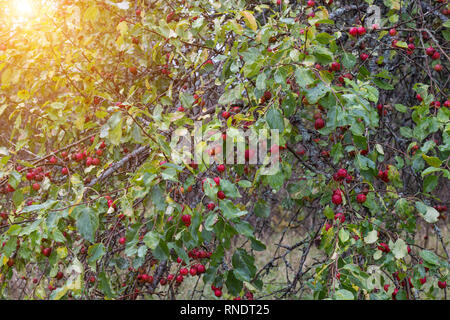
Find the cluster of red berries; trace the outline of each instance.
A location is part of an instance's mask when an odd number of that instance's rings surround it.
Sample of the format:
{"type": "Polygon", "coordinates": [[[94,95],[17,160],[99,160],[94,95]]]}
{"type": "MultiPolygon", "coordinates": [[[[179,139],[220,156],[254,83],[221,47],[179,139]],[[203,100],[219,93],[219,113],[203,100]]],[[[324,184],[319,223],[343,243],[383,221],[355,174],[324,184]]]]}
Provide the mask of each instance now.
{"type": "Polygon", "coordinates": [[[220,286],[221,287],[216,287],[213,285],[211,285],[211,288],[214,293],[215,296],[217,297],[221,297],[222,295],[222,287],[220,286]]]}
{"type": "Polygon", "coordinates": [[[332,197],[332,201],[335,205],[339,205],[342,204],[343,199],[342,198],[342,190],[340,189],[335,189],[333,192],[332,197]]]}
{"type": "MultiPolygon", "coordinates": [[[[433,101],[430,103],[430,107],[435,107],[433,108],[439,109],[441,106],[441,102],[439,101],[433,101]]],[[[445,108],[450,108],[450,100],[446,100],[443,104],[445,108]]]]}
{"type": "Polygon", "coordinates": [[[365,27],[361,26],[357,27],[351,27],[349,30],[349,34],[354,37],[362,36],[367,33],[365,27]]]}
{"type": "Polygon", "coordinates": [[[319,130],[325,127],[325,122],[324,119],[323,121],[322,114],[318,112],[314,114],[315,121],[314,126],[316,130],[319,130]]]}
{"type": "Polygon", "coordinates": [[[182,215],[181,219],[183,223],[184,223],[186,227],[189,227],[191,223],[191,215],[187,214],[183,214],[185,215],[182,215]]]}
{"type": "Polygon", "coordinates": [[[382,115],[386,116],[388,112],[387,108],[384,108],[386,107],[382,104],[381,103],[377,104],[377,111],[380,117],[384,116],[382,115]]]}
{"type": "MultiPolygon", "coordinates": [[[[188,252],[188,257],[192,258],[193,259],[201,259],[210,258],[212,254],[212,252],[208,252],[204,250],[200,250],[196,248],[194,248],[188,252]]],[[[182,260],[179,258],[178,257],[177,262],[179,263],[183,262],[178,260],[178,259],[182,260]]]]}
{"type": "MultiPolygon", "coordinates": [[[[43,181],[43,180],[46,175],[49,179],[51,176],[51,172],[44,172],[43,168],[42,167],[38,167],[34,169],[31,168],[27,170],[26,179],[29,181],[37,181],[34,183],[32,185],[33,190],[38,191],[40,188],[40,184],[36,182],[39,182],[43,181]]],[[[54,157],[50,158],[53,159],[54,157]]]]}
{"type": "Polygon", "coordinates": [[[337,212],[339,213],[336,213],[334,218],[336,222],[337,221],[340,221],[340,223],[344,223],[346,219],[344,214],[341,212],[337,212]]]}
{"type": "Polygon", "coordinates": [[[109,196],[108,195],[104,197],[107,199],[107,204],[109,208],[117,209],[117,208],[116,204],[115,204],[113,199],[109,196]]]}
{"type": "Polygon", "coordinates": [[[272,98],[272,93],[269,91],[265,91],[262,97],[261,98],[261,104],[263,104],[268,101],[272,98]]]}
{"type": "Polygon", "coordinates": [[[434,210],[435,208],[438,212],[443,213],[441,212],[446,212],[447,210],[447,206],[445,205],[436,205],[435,207],[434,205],[434,210]]]}
{"type": "Polygon", "coordinates": [[[390,250],[389,246],[385,243],[382,242],[377,246],[378,250],[379,250],[383,252],[388,253],[390,252],[390,250]]]}
{"type": "Polygon", "coordinates": [[[388,175],[389,167],[388,167],[383,171],[384,170],[379,170],[378,173],[377,178],[382,180],[387,183],[390,181],[388,175]]]}
{"type": "Polygon", "coordinates": [[[353,177],[352,176],[348,174],[346,169],[341,168],[334,174],[333,175],[333,180],[339,182],[341,182],[345,180],[347,183],[351,183],[353,181],[353,177]]]}

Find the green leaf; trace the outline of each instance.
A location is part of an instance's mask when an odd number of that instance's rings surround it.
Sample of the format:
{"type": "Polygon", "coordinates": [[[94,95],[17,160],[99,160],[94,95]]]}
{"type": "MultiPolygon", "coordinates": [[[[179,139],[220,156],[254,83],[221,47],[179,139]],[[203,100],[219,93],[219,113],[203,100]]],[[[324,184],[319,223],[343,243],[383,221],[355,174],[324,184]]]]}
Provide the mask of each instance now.
{"type": "Polygon", "coordinates": [[[324,215],[329,219],[333,219],[334,217],[334,212],[332,208],[328,205],[327,205],[324,210],[324,215]]]}
{"type": "Polygon", "coordinates": [[[254,212],[258,217],[267,218],[270,216],[270,208],[265,200],[260,199],[260,200],[257,201],[254,207],[254,212]]]}
{"type": "Polygon", "coordinates": [[[241,98],[242,90],[241,86],[239,85],[238,84],[235,88],[226,90],[219,99],[218,103],[224,105],[228,105],[226,104],[232,103],[241,98]]]}
{"type": "Polygon", "coordinates": [[[348,242],[349,236],[350,238],[349,232],[342,228],[339,232],[339,238],[344,244],[347,240],[348,242]]]}
{"type": "Polygon", "coordinates": [[[373,79],[374,84],[380,88],[380,89],[387,90],[392,90],[395,88],[392,85],[378,78],[374,78],[376,79],[373,79]]]}
{"type": "Polygon", "coordinates": [[[281,133],[284,129],[284,119],[281,113],[277,108],[271,107],[266,114],[266,120],[268,124],[271,129],[277,129],[281,131],[281,133]]]}
{"type": "Polygon", "coordinates": [[[155,250],[158,245],[160,240],[159,235],[159,234],[153,231],[150,231],[144,236],[143,241],[151,250],[155,250]]]}
{"type": "Polygon", "coordinates": [[[21,181],[22,176],[21,175],[21,174],[16,171],[12,171],[9,176],[9,181],[8,181],[11,186],[16,189],[21,181]]]}
{"type": "Polygon", "coordinates": [[[368,244],[370,244],[375,243],[378,239],[378,232],[375,230],[373,230],[369,232],[365,238],[364,236],[364,242],[368,244]]]}
{"type": "Polygon", "coordinates": [[[225,283],[228,290],[233,296],[239,296],[243,286],[243,281],[240,280],[236,278],[233,271],[231,270],[227,272],[227,278],[225,283]]]}
{"type": "Polygon", "coordinates": [[[258,76],[256,80],[256,88],[261,91],[264,91],[266,88],[266,82],[267,78],[265,73],[263,72],[261,72],[258,76]]]}
{"type": "Polygon", "coordinates": [[[76,226],[79,232],[83,238],[91,242],[94,242],[95,233],[99,225],[98,213],[93,210],[94,209],[87,207],[83,207],[80,211],[77,216],[76,226]]]}
{"type": "Polygon", "coordinates": [[[227,180],[223,179],[220,182],[220,186],[222,190],[226,195],[227,197],[232,198],[237,198],[241,197],[241,196],[235,184],[234,184],[227,180]]]}
{"type": "Polygon", "coordinates": [[[250,281],[256,272],[256,267],[254,263],[254,258],[246,253],[244,249],[237,249],[232,258],[233,272],[237,279],[244,281],[250,281]]]}
{"type": "Polygon", "coordinates": [[[299,86],[304,89],[309,85],[314,82],[314,79],[312,71],[306,68],[302,67],[297,67],[295,71],[295,75],[296,81],[299,86]]]}
{"type": "Polygon", "coordinates": [[[98,286],[101,291],[105,294],[105,296],[109,298],[113,298],[115,294],[113,290],[112,291],[110,281],[109,279],[105,272],[100,272],[99,276],[98,277],[98,286]]]}
{"type": "Polygon", "coordinates": [[[122,120],[121,116],[119,112],[115,112],[108,121],[109,126],[109,130],[108,137],[111,143],[116,146],[120,144],[120,141],[122,137],[122,120]]]}
{"type": "Polygon", "coordinates": [[[316,40],[323,44],[327,44],[333,40],[334,38],[333,36],[328,33],[324,32],[323,32],[316,35],[316,40]]]}
{"type": "Polygon", "coordinates": [[[89,247],[88,252],[88,263],[91,267],[95,268],[95,262],[102,258],[106,252],[104,245],[102,243],[98,243],[89,247]]]}
{"type": "Polygon", "coordinates": [[[242,211],[233,204],[230,200],[226,199],[220,201],[219,206],[222,211],[225,218],[228,219],[233,219],[247,214],[247,211],[242,211]]]}
{"type": "Polygon", "coordinates": [[[342,61],[344,68],[348,69],[352,69],[356,63],[356,58],[354,55],[345,52],[343,55],[342,60],[342,61]]]}
{"type": "Polygon", "coordinates": [[[325,96],[330,90],[331,89],[322,82],[321,82],[313,88],[308,90],[306,96],[307,99],[309,103],[313,104],[318,102],[318,100],[325,96]]]}
{"type": "Polygon", "coordinates": [[[420,252],[420,256],[428,263],[432,265],[440,265],[440,260],[438,256],[433,252],[428,250],[423,250],[420,252]]]}
{"type": "Polygon", "coordinates": [[[396,259],[401,259],[405,257],[408,254],[407,247],[406,243],[401,239],[399,237],[392,248],[392,251],[396,259]]]}
{"type": "Polygon", "coordinates": [[[441,166],[442,162],[439,158],[435,157],[431,157],[424,154],[422,154],[423,159],[429,164],[427,165],[433,166],[431,167],[439,168],[441,166]]]}
{"type": "Polygon", "coordinates": [[[434,175],[427,175],[423,180],[423,186],[424,192],[429,193],[435,189],[437,187],[438,183],[438,177],[434,175]]]}
{"type": "Polygon", "coordinates": [[[354,300],[354,296],[353,293],[345,289],[339,289],[341,290],[337,290],[334,295],[336,300],[354,300]]]}
{"type": "Polygon", "coordinates": [[[407,111],[407,107],[402,104],[395,104],[394,106],[396,110],[402,113],[405,113],[407,111]]]}
{"type": "Polygon", "coordinates": [[[429,223],[434,223],[438,221],[439,213],[437,210],[432,207],[426,205],[422,202],[418,201],[415,204],[417,209],[421,215],[424,219],[426,221],[429,223]]]}

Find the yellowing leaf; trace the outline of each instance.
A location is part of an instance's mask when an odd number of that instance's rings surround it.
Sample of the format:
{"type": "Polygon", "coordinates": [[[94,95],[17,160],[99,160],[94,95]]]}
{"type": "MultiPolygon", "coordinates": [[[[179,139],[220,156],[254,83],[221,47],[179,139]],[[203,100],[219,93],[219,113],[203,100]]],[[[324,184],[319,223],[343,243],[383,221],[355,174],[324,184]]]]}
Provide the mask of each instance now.
{"type": "Polygon", "coordinates": [[[10,69],[6,69],[2,72],[1,81],[1,85],[4,86],[9,86],[9,85],[11,82],[12,70],[10,69]]]}
{"type": "Polygon", "coordinates": [[[30,95],[28,91],[26,90],[20,90],[17,94],[18,98],[22,100],[28,100],[30,97],[30,95]]]}
{"type": "Polygon", "coordinates": [[[125,21],[123,21],[119,23],[117,27],[117,30],[119,30],[121,34],[122,35],[126,34],[128,30],[127,22],[125,21]]]}
{"type": "Polygon", "coordinates": [[[99,10],[97,6],[95,5],[93,5],[86,10],[84,15],[84,19],[92,21],[96,21],[98,17],[99,13],[99,10]]]}
{"type": "Polygon", "coordinates": [[[258,30],[257,29],[257,24],[255,19],[253,15],[253,14],[248,11],[242,11],[241,13],[244,17],[246,21],[247,26],[253,30],[254,31],[258,30]]]}

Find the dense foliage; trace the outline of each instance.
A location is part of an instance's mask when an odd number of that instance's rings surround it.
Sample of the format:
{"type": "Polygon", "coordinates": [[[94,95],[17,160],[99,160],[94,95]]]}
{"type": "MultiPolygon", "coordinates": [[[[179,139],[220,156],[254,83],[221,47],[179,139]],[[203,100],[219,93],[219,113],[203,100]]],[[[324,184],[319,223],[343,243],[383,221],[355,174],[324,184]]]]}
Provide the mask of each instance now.
{"type": "MultiPolygon", "coordinates": [[[[15,18],[13,1],[0,1],[3,23],[0,28],[0,254],[0,297],[13,299],[170,299],[174,298],[393,299],[445,299],[449,268],[446,206],[449,202],[450,108],[449,75],[450,6],[446,0],[286,1],[203,0],[75,1],[35,1],[35,11],[25,19],[15,18]],[[279,129],[279,146],[267,142],[272,154],[280,155],[280,170],[274,175],[260,175],[261,164],[227,164],[176,160],[172,135],[191,136],[196,121],[202,121],[201,131],[217,130],[211,141],[226,132],[227,138],[242,139],[239,130],[279,129]],[[373,19],[372,3],[380,9],[380,20],[373,19]],[[287,242],[295,231],[300,240],[287,242]],[[267,253],[275,238],[276,249],[267,253]]],[[[197,146],[213,159],[218,150],[203,142],[197,146]]],[[[246,161],[256,151],[247,148],[246,161]]]]}

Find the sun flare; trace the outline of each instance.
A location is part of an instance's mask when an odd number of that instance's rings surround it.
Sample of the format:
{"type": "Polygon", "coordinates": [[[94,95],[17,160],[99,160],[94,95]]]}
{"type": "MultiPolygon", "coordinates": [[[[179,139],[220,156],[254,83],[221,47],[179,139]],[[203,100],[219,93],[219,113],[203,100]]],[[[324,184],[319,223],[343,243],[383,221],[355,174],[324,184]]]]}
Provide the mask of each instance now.
{"type": "Polygon", "coordinates": [[[24,17],[22,18],[27,18],[32,16],[34,12],[33,7],[33,0],[16,0],[12,3],[14,4],[14,8],[16,12],[17,16],[24,17]]]}

